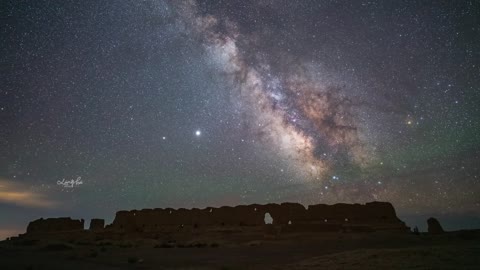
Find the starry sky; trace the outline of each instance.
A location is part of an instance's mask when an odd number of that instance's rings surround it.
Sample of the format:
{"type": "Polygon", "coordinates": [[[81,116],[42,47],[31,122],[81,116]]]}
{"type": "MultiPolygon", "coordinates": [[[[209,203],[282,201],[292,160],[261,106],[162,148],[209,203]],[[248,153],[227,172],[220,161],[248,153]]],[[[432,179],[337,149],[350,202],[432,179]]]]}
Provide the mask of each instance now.
{"type": "Polygon", "coordinates": [[[40,1],[1,1],[0,41],[0,236],[23,232],[28,222],[36,218],[67,216],[87,219],[104,218],[111,223],[116,210],[164,207],[184,208],[291,201],[305,204],[362,203],[375,200],[393,202],[398,214],[409,225],[424,228],[428,216],[438,217],[446,229],[480,228],[480,3],[476,1],[295,1],[288,0],[228,1],[92,1],[40,1]]]}

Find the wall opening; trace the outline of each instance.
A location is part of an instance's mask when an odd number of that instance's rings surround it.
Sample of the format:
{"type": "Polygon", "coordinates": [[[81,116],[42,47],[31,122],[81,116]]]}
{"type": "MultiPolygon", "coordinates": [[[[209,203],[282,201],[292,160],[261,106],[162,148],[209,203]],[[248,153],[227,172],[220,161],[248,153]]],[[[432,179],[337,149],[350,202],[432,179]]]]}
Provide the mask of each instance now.
{"type": "Polygon", "coordinates": [[[273,224],[273,219],[270,214],[271,213],[266,212],[268,213],[265,213],[264,220],[265,224],[273,224]]]}

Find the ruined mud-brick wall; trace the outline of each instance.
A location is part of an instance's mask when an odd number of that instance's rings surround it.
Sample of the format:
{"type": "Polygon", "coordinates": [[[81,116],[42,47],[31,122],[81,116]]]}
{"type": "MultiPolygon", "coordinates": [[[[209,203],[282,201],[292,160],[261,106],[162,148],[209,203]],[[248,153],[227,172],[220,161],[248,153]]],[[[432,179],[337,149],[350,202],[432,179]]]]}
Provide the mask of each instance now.
{"type": "Polygon", "coordinates": [[[356,223],[360,224],[367,223],[395,223],[400,221],[397,217],[394,208],[390,203],[380,202],[371,202],[364,205],[360,204],[345,204],[325,205],[321,204],[308,206],[308,214],[305,218],[309,221],[313,222],[317,221],[324,222],[324,221],[337,222],[347,221],[351,223],[356,223]]]}
{"type": "Polygon", "coordinates": [[[225,206],[220,208],[208,207],[204,209],[173,209],[169,208],[163,209],[148,209],[117,212],[114,221],[109,228],[122,231],[137,231],[144,232],[161,230],[167,228],[175,228],[187,226],[198,227],[229,226],[257,226],[264,225],[265,214],[269,213],[273,219],[273,225],[302,225],[297,228],[310,228],[304,230],[311,230],[312,226],[317,230],[336,230],[341,227],[354,226],[368,226],[374,229],[391,229],[406,230],[407,228],[403,222],[397,218],[394,208],[390,203],[382,202],[372,202],[364,205],[360,204],[310,205],[307,210],[303,205],[296,203],[290,203],[259,205],[257,204],[232,207],[225,206]]]}
{"type": "Polygon", "coordinates": [[[73,231],[84,230],[84,219],[78,220],[73,220],[68,217],[62,217],[60,218],[49,218],[45,219],[41,218],[36,220],[29,223],[27,227],[27,233],[46,232],[52,232],[73,231]]]}
{"type": "Polygon", "coordinates": [[[326,225],[331,224],[342,224],[342,228],[356,228],[359,230],[369,230],[364,227],[368,227],[372,230],[394,230],[405,231],[409,229],[396,215],[395,209],[390,203],[384,202],[371,202],[364,205],[360,204],[346,204],[324,205],[320,204],[316,205],[312,205],[308,207],[308,214],[304,223],[316,224],[322,222],[326,225]]]}
{"type": "Polygon", "coordinates": [[[105,226],[105,222],[104,219],[92,219],[90,223],[89,230],[94,231],[99,231],[103,230],[105,226]]]}

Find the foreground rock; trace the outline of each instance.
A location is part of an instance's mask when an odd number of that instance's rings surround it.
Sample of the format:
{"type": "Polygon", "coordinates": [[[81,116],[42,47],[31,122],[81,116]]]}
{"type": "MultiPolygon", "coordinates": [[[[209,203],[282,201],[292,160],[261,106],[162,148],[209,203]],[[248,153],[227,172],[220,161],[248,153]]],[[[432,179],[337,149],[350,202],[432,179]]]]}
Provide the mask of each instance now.
{"type": "Polygon", "coordinates": [[[444,231],[438,220],[432,217],[427,220],[428,228],[428,232],[432,234],[439,234],[444,233],[444,231]]]}

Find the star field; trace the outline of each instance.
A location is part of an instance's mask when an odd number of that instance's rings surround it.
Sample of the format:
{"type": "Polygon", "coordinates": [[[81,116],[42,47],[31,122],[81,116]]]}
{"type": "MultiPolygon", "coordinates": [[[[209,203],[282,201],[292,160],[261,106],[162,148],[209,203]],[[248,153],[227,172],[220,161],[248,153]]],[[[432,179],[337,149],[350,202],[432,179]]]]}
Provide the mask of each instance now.
{"type": "Polygon", "coordinates": [[[117,210],[163,207],[198,207],[291,201],[305,204],[378,201],[392,201],[401,219],[412,225],[425,226],[425,218],[433,215],[444,220],[446,229],[479,227],[480,223],[480,108],[480,4],[476,1],[453,1],[449,3],[433,1],[173,1],[7,1],[0,6],[2,21],[0,44],[1,81],[0,98],[0,231],[22,231],[29,220],[41,217],[68,216],[88,219],[98,217],[111,219],[117,210]],[[79,177],[82,183],[68,188],[56,183],[79,177]]]}

